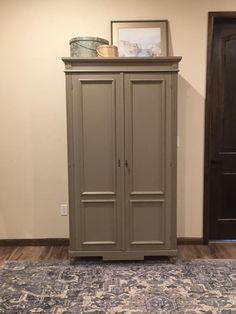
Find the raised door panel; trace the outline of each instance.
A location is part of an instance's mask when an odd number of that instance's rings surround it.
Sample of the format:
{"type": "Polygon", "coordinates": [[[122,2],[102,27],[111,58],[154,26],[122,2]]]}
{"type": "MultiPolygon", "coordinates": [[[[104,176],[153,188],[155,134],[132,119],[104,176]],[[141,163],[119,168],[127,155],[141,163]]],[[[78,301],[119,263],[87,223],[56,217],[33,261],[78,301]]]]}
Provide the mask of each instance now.
{"type": "Polygon", "coordinates": [[[116,139],[116,105],[115,84],[115,80],[102,80],[80,79],[79,83],[80,101],[80,108],[81,144],[81,171],[80,175],[81,189],[82,194],[96,194],[100,193],[111,194],[116,194],[116,139]]]}
{"type": "Polygon", "coordinates": [[[129,105],[126,112],[128,120],[127,128],[128,134],[127,134],[129,159],[130,175],[130,182],[129,186],[131,195],[140,194],[164,194],[165,149],[164,145],[165,137],[165,81],[162,79],[152,78],[140,79],[136,78],[129,80],[129,93],[130,97],[129,101],[129,105]]]}
{"type": "Polygon", "coordinates": [[[79,74],[73,76],[73,101],[74,154],[76,160],[75,171],[74,175],[77,180],[74,193],[78,201],[75,218],[73,224],[77,234],[75,241],[77,250],[121,250],[121,243],[122,231],[120,227],[121,223],[122,210],[121,193],[122,175],[119,161],[121,157],[121,121],[120,117],[122,108],[121,103],[121,95],[116,91],[121,89],[121,79],[119,74],[107,74],[103,75],[91,74],[79,74]]]}
{"type": "Polygon", "coordinates": [[[82,242],[82,246],[90,246],[88,247],[99,245],[115,245],[117,240],[116,241],[117,233],[117,227],[116,222],[119,217],[117,217],[117,210],[116,201],[112,200],[91,201],[83,200],[81,206],[81,214],[82,222],[81,220],[82,242]]]}
{"type": "Polygon", "coordinates": [[[170,89],[171,75],[159,74],[127,74],[125,77],[125,134],[126,184],[125,188],[126,192],[127,246],[127,250],[152,250],[168,248],[170,243],[170,228],[166,222],[170,218],[171,196],[171,189],[170,185],[171,175],[171,140],[170,136],[171,128],[171,100],[170,89]]]}
{"type": "Polygon", "coordinates": [[[164,245],[164,226],[165,222],[164,209],[164,202],[155,200],[130,200],[130,243],[135,249],[135,246],[140,245],[150,246],[155,245],[164,245]]]}

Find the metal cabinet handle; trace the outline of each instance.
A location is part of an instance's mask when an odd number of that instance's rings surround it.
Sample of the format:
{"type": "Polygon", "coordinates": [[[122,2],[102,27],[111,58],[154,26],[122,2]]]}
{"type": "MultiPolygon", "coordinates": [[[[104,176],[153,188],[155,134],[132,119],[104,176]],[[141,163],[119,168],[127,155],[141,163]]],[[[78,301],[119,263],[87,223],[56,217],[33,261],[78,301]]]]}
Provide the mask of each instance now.
{"type": "MultiPolygon", "coordinates": [[[[129,171],[129,165],[127,160],[126,159],[124,165],[129,171]]],[[[118,167],[121,167],[121,163],[120,158],[117,162],[118,167]]]]}
{"type": "Polygon", "coordinates": [[[127,170],[128,174],[129,176],[130,174],[130,168],[128,162],[128,160],[125,161],[125,166],[127,170]]]}

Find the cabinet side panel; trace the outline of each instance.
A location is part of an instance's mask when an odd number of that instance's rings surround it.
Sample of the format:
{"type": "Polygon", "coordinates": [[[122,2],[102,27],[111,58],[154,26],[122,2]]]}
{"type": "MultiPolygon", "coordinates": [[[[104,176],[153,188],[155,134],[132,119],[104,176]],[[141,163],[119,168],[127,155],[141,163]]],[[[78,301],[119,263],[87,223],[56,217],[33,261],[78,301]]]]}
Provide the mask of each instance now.
{"type": "Polygon", "coordinates": [[[66,95],[67,117],[67,130],[68,162],[68,178],[69,210],[70,232],[70,249],[73,250],[77,247],[77,243],[79,235],[78,230],[75,223],[78,219],[78,213],[77,209],[79,204],[79,197],[75,197],[78,184],[78,176],[76,176],[75,162],[76,158],[75,154],[76,148],[76,144],[74,140],[74,105],[72,89],[73,84],[72,83],[72,74],[66,74],[66,95]]]}

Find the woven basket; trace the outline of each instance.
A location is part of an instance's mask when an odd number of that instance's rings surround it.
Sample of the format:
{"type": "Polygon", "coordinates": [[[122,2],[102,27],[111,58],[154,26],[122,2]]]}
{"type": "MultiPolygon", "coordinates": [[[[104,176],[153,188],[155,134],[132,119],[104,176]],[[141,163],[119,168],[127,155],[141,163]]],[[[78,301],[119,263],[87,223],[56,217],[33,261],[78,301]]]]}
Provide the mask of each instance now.
{"type": "Polygon", "coordinates": [[[117,46],[111,45],[101,45],[97,47],[97,56],[100,57],[118,57],[118,50],[117,46]]]}

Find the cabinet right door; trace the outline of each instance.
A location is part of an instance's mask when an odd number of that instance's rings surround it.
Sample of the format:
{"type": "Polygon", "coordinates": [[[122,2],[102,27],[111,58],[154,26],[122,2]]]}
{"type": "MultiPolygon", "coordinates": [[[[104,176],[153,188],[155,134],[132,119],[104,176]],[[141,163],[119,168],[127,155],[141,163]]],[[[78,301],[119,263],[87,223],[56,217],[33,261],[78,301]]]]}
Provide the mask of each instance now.
{"type": "Polygon", "coordinates": [[[150,251],[164,249],[171,249],[175,235],[174,225],[176,205],[175,206],[176,190],[176,173],[176,107],[171,86],[173,82],[171,74],[165,73],[161,74],[135,73],[125,75],[125,175],[125,207],[126,223],[125,229],[126,239],[126,247],[127,251],[150,251]]]}

